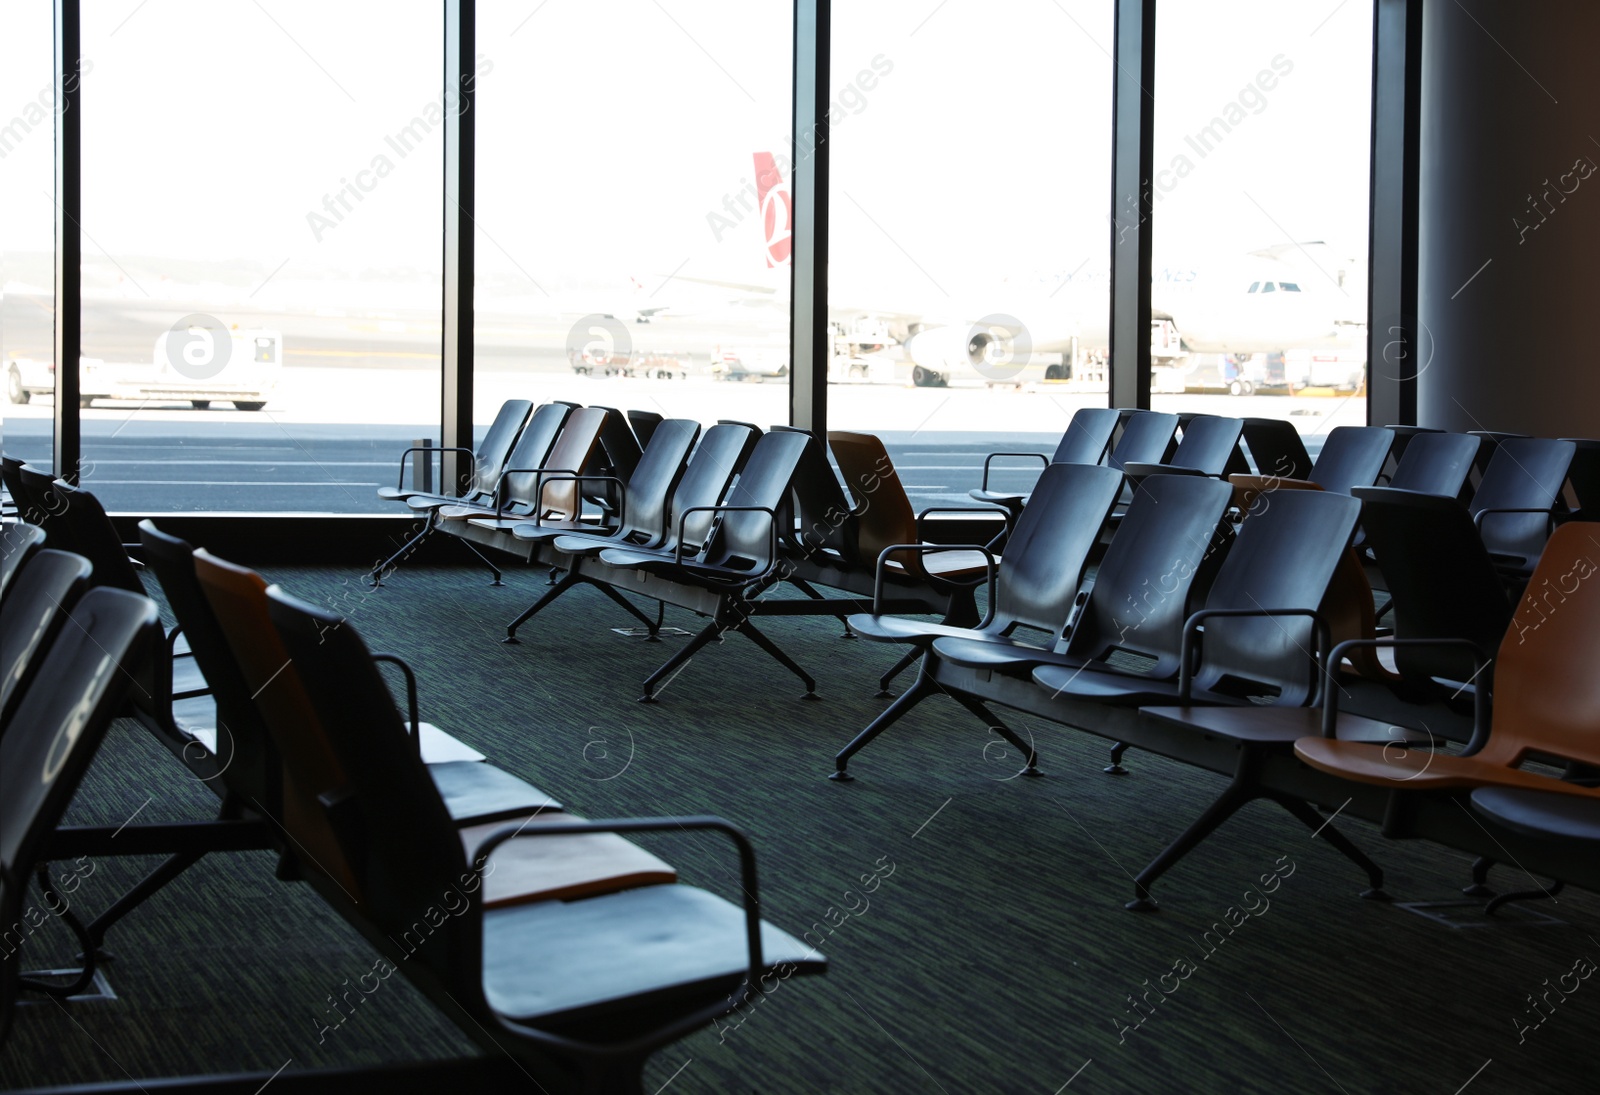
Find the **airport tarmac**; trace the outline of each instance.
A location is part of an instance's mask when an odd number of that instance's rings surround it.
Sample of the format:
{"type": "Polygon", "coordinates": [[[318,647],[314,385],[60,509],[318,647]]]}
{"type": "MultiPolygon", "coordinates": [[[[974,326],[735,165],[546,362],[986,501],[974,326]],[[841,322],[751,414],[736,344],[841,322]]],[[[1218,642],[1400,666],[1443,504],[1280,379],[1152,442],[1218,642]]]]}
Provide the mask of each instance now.
{"type": "MultiPolygon", "coordinates": [[[[184,404],[102,400],[82,411],[84,480],[116,512],[289,512],[394,513],[397,507],[377,500],[376,487],[396,481],[401,451],[415,439],[438,436],[439,378],[432,369],[289,364],[265,410],[245,413],[220,403],[199,411],[184,404]]],[[[1105,393],[1069,391],[1054,382],[991,388],[975,382],[941,389],[882,383],[843,383],[830,386],[830,428],[874,432],[883,437],[917,506],[967,501],[967,490],[980,484],[984,455],[997,449],[1050,452],[1078,407],[1105,405],[1105,393]]],[[[516,371],[488,368],[477,373],[476,419],[485,427],[503,399],[562,400],[692,418],[707,424],[727,418],[767,425],[789,420],[787,381],[728,382],[701,375],[671,380],[585,377],[549,367],[516,371]]],[[[1365,425],[1365,402],[1360,396],[1214,395],[1155,395],[1155,409],[1240,416],[1284,417],[1295,423],[1314,454],[1327,431],[1339,425],[1365,425]]],[[[30,404],[5,406],[5,450],[30,461],[50,464],[51,398],[37,396],[30,404]]],[[[1027,489],[1037,465],[1000,470],[992,483],[998,489],[1027,489]]]]}

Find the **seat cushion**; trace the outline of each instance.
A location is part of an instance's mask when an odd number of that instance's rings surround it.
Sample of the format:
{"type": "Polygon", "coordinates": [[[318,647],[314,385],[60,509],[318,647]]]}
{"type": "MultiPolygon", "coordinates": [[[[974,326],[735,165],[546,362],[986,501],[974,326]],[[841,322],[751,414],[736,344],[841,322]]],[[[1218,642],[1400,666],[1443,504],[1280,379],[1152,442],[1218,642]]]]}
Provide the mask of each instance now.
{"type": "Polygon", "coordinates": [[[452,818],[458,822],[489,822],[561,809],[561,804],[550,796],[516,776],[488,764],[470,761],[450,761],[426,766],[452,818]]]}
{"type": "MultiPolygon", "coordinates": [[[[973,638],[983,642],[984,633],[973,629],[893,616],[877,616],[867,613],[856,613],[847,617],[847,625],[851,632],[859,637],[878,642],[908,643],[923,646],[929,645],[937,638],[973,638]]],[[[1008,644],[1012,641],[995,636],[991,641],[1008,644]]]]}
{"type": "MultiPolygon", "coordinates": [[[[1074,667],[1066,665],[1040,665],[1032,673],[1034,682],[1054,695],[1121,706],[1165,705],[1175,703],[1178,697],[1178,684],[1176,680],[1155,679],[1096,668],[1074,667]]],[[[1243,701],[1196,690],[1191,698],[1199,704],[1236,705],[1243,701]]]]}
{"type": "MultiPolygon", "coordinates": [[[[672,555],[614,547],[609,547],[599,553],[600,562],[621,569],[647,570],[656,572],[678,570],[680,565],[675,563],[672,555]]],[[[558,550],[560,541],[557,541],[558,550]]]]}
{"type": "Polygon", "coordinates": [[[424,763],[433,764],[449,761],[485,761],[485,755],[434,725],[425,721],[420,723],[421,746],[420,751],[424,763]]]}
{"type": "Polygon", "coordinates": [[[1585,842],[1591,845],[1600,844],[1600,799],[1542,791],[1495,787],[1474,789],[1471,796],[1473,808],[1511,829],[1527,835],[1585,842]]]}
{"type": "MultiPolygon", "coordinates": [[[[1304,737],[1321,735],[1321,708],[1246,705],[1242,706],[1157,706],[1141,708],[1140,713],[1144,718],[1183,726],[1208,736],[1247,744],[1290,745],[1304,737]]],[[[1399,742],[1427,745],[1430,739],[1426,731],[1409,730],[1385,721],[1341,713],[1336,726],[1339,740],[1382,743],[1399,742]]]]}
{"type": "MultiPolygon", "coordinates": [[[[748,960],[743,909],[711,893],[681,884],[632,889],[574,902],[548,901],[485,911],[483,922],[483,988],[490,1006],[505,1018],[530,1022],[598,1017],[623,1005],[639,1005],[691,990],[733,990],[747,973],[748,960]]],[[[825,960],[812,948],[782,930],[763,922],[761,932],[764,963],[770,968],[796,963],[800,972],[821,972],[825,960]]]]}
{"type": "MultiPolygon", "coordinates": [[[[599,832],[510,839],[497,847],[482,870],[485,905],[490,908],[543,900],[571,900],[643,886],[675,883],[678,877],[671,865],[619,835],[599,832]]],[[[476,864],[478,847],[491,835],[513,827],[526,830],[553,823],[568,823],[577,819],[560,811],[547,811],[531,816],[468,826],[459,831],[468,863],[476,864]]]]}
{"type": "Polygon", "coordinates": [[[974,488],[969,491],[969,496],[978,501],[1007,508],[1014,513],[1020,512],[1027,502],[1027,495],[1018,493],[997,492],[974,488]]]}
{"type": "Polygon", "coordinates": [[[1462,756],[1421,749],[1407,749],[1307,737],[1295,743],[1295,754],[1305,763],[1332,774],[1357,781],[1406,790],[1468,789],[1483,786],[1496,786],[1600,798],[1600,791],[1532,772],[1524,771],[1478,756],[1462,756]]]}
{"type": "MultiPolygon", "coordinates": [[[[596,555],[606,548],[616,546],[612,539],[579,534],[571,534],[557,536],[550,545],[563,554],[576,555],[596,555]]],[[[533,538],[532,534],[539,528],[534,523],[530,522],[513,530],[513,534],[519,538],[533,538]],[[525,536],[525,530],[529,535],[525,536]]]]}
{"type": "Polygon", "coordinates": [[[1046,664],[1078,665],[1076,661],[1070,661],[1045,649],[1026,645],[1011,639],[958,637],[939,637],[933,644],[933,651],[942,660],[962,667],[1014,675],[1025,675],[1036,666],[1046,664]]]}

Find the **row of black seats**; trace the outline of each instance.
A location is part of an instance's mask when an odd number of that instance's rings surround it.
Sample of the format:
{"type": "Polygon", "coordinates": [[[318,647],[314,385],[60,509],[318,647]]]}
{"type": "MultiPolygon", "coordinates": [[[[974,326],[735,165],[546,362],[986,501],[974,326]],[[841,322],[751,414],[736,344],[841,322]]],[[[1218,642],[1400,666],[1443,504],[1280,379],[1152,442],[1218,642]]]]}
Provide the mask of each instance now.
{"type": "MultiPolygon", "coordinates": [[[[987,705],[993,702],[1112,738],[1114,773],[1129,743],[1232,776],[1226,792],[1138,877],[1133,908],[1153,908],[1148,886],[1244,803],[1259,796],[1276,800],[1362,865],[1379,897],[1382,873],[1317,814],[1311,802],[1339,807],[1352,777],[1382,782],[1381,759],[1412,746],[1440,746],[1438,707],[1448,697],[1469,697],[1460,752],[1473,757],[1488,743],[1493,651],[1522,641],[1550,615],[1550,574],[1559,571],[1556,595],[1566,606],[1575,590],[1571,543],[1593,532],[1562,503],[1578,444],[1568,441],[1499,437],[1473,494],[1473,511],[1457,499],[1485,439],[1438,433],[1413,434],[1391,475],[1411,487],[1373,487],[1391,457],[1395,430],[1334,430],[1312,470],[1340,466],[1339,482],[1235,475],[1227,482],[1201,474],[1107,466],[1098,437],[1073,462],[1049,463],[1019,519],[999,569],[999,590],[982,627],[959,630],[875,614],[851,617],[850,628],[863,637],[912,646],[924,658],[920,681],[837,755],[835,779],[847,779],[849,758],[928,695],[948,693],[1022,750],[1029,773],[1037,758],[987,705]],[[1340,613],[1353,592],[1337,580],[1353,565],[1370,610],[1371,596],[1353,549],[1361,529],[1394,593],[1400,637],[1340,633],[1340,613]],[[1364,702],[1353,676],[1367,667],[1359,656],[1382,644],[1396,648],[1400,673],[1381,666],[1381,692],[1395,686],[1409,707],[1376,720],[1348,714],[1364,702]],[[1126,479],[1139,487],[1091,582],[1084,571],[1126,479]],[[1343,748],[1369,763],[1342,770],[1303,738],[1338,726],[1343,748]],[[1488,518],[1504,515],[1525,522],[1521,552],[1491,551],[1488,518]],[[1499,612],[1478,616],[1464,599],[1466,562],[1498,601],[1499,612]],[[1567,551],[1535,573],[1514,623],[1510,610],[1555,525],[1567,551]],[[1341,780],[1306,779],[1307,764],[1319,764],[1341,780]],[[1347,710],[1342,723],[1307,706],[1347,710]],[[1435,475],[1435,494],[1413,489],[1435,475]]],[[[1446,817],[1417,831],[1483,853],[1497,847],[1446,817]]],[[[1573,722],[1554,754],[1582,769],[1587,750],[1573,722]]],[[[1528,853],[1568,877],[1574,867],[1546,844],[1528,853]]],[[[1563,622],[1593,630],[1596,617],[1574,607],[1563,622]]],[[[1369,802],[1352,815],[1385,818],[1384,808],[1369,802]]],[[[1565,693],[1583,690],[1575,672],[1560,685],[1565,693]]],[[[1583,783],[1568,779],[1558,790],[1578,794],[1583,783]]],[[[1502,828],[1493,839],[1517,839],[1502,828]]]]}
{"type": "Polygon", "coordinates": [[[109,925],[209,851],[260,848],[277,852],[279,877],[305,880],[492,1054],[512,1053],[554,1090],[635,1090],[648,1053],[745,1003],[764,975],[822,972],[820,953],[758,918],[754,850],[731,825],[715,817],[588,821],[420,719],[417,681],[397,657],[369,652],[349,620],[271,587],[256,573],[208,555],[144,522],[138,551],[159,582],[193,654],[176,653],[149,598],[120,584],[143,584],[94,495],[48,479],[49,497],[33,497],[36,473],[24,477],[10,475],[26,510],[44,515],[44,528],[12,522],[3,529],[4,734],[0,744],[0,911],[8,924],[19,920],[28,875],[37,873],[52,909],[48,862],[73,856],[171,852],[169,861],[89,926],[62,912],[83,943],[86,965],[71,984],[36,983],[20,974],[26,950],[8,947],[0,973],[0,1036],[21,987],[68,995],[88,983],[109,925]],[[114,832],[59,827],[60,818],[109,721],[130,692],[139,715],[226,799],[217,825],[129,826],[114,832]],[[672,867],[618,835],[649,830],[720,832],[732,840],[739,859],[742,899],[736,904],[678,882],[672,867]],[[145,685],[183,659],[196,662],[194,700],[211,705],[210,734],[188,732],[145,685]],[[405,701],[397,705],[378,666],[395,662],[405,677],[405,701]],[[466,903],[441,921],[431,910],[447,897],[466,903]],[[107,560],[103,574],[85,556],[107,560]]]}

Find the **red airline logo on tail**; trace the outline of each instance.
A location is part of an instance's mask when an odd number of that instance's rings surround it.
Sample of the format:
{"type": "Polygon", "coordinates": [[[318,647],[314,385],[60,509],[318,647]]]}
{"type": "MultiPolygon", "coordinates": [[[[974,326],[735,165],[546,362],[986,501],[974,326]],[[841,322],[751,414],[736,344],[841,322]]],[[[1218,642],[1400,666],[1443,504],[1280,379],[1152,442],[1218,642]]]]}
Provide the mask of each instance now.
{"type": "Polygon", "coordinates": [[[769,268],[788,265],[791,259],[792,239],[792,202],[788,183],[783,179],[771,152],[755,152],[754,157],[755,177],[766,242],[767,264],[769,268]]]}

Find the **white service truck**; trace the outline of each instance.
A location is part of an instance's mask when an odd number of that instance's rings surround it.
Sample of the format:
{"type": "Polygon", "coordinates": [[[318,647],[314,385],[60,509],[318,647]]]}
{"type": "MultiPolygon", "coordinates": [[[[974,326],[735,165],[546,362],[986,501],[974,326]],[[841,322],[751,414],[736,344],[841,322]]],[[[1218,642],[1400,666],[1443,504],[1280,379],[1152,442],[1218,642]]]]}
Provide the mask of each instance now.
{"type": "MultiPolygon", "coordinates": [[[[282,367],[282,337],[279,332],[265,329],[239,330],[197,326],[165,331],[156,339],[152,362],[118,362],[86,357],[79,359],[80,406],[88,407],[97,399],[117,399],[150,402],[186,401],[198,409],[208,409],[213,402],[230,401],[240,411],[264,410],[276,389],[282,367]]],[[[7,395],[12,403],[25,404],[36,394],[53,395],[55,388],[54,363],[14,357],[6,366],[7,395]]]]}

